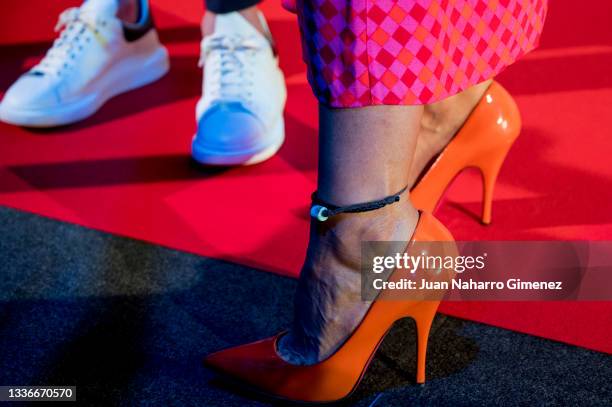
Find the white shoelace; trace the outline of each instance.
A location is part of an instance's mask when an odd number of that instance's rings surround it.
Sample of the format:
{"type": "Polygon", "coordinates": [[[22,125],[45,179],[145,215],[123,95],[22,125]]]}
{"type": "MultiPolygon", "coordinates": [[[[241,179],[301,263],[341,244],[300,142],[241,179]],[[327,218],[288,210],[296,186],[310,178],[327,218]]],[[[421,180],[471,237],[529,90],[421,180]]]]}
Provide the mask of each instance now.
{"type": "Polygon", "coordinates": [[[98,16],[75,7],[62,11],[54,31],[60,32],[59,37],[54,41],[52,46],[47,52],[45,56],[32,70],[33,73],[52,74],[60,75],[63,71],[71,66],[81,53],[87,43],[91,40],[92,36],[103,44],[107,41],[100,33],[98,26],[104,26],[108,23],[98,16]]]}
{"type": "Polygon", "coordinates": [[[206,91],[212,95],[213,99],[229,101],[236,100],[241,101],[250,100],[254,76],[252,59],[261,46],[255,38],[245,38],[241,36],[222,36],[218,35],[204,42],[198,66],[202,67],[206,64],[208,68],[205,74],[213,74],[213,79],[206,82],[209,87],[206,91]]]}

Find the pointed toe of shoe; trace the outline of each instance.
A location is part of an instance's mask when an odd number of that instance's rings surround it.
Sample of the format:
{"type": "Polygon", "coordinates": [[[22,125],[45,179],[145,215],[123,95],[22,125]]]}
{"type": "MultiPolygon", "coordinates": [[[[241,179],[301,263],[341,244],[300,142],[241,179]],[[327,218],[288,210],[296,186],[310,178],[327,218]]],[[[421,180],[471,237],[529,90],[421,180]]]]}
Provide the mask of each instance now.
{"type": "Polygon", "coordinates": [[[225,364],[226,357],[225,359],[224,351],[220,351],[208,355],[204,357],[203,362],[204,366],[210,369],[217,371],[223,372],[225,364]]]}
{"type": "Polygon", "coordinates": [[[267,387],[268,379],[283,368],[286,363],[276,354],[276,341],[278,336],[274,336],[263,340],[223,350],[207,355],[204,359],[204,365],[216,371],[255,385],[267,387]]]}
{"type": "Polygon", "coordinates": [[[235,348],[231,348],[213,353],[205,357],[203,361],[205,366],[219,373],[220,373],[239,378],[243,378],[244,374],[248,372],[247,366],[249,363],[249,359],[255,357],[254,354],[248,357],[242,352],[241,353],[239,348],[247,347],[249,345],[246,345],[235,348]]]}
{"type": "Polygon", "coordinates": [[[343,398],[351,392],[358,380],[361,369],[354,369],[354,364],[348,362],[347,356],[343,357],[341,361],[331,360],[313,365],[303,366],[289,364],[277,355],[277,342],[282,334],[256,342],[231,348],[213,353],[205,357],[204,365],[223,375],[243,384],[248,388],[271,397],[287,401],[310,402],[331,402],[343,398]]]}
{"type": "Polygon", "coordinates": [[[297,366],[290,365],[280,358],[276,352],[277,336],[272,337],[255,342],[219,351],[206,356],[203,361],[205,366],[225,377],[242,384],[247,388],[255,392],[279,399],[296,399],[294,388],[303,386],[303,380],[296,381],[295,370],[297,366]]]}

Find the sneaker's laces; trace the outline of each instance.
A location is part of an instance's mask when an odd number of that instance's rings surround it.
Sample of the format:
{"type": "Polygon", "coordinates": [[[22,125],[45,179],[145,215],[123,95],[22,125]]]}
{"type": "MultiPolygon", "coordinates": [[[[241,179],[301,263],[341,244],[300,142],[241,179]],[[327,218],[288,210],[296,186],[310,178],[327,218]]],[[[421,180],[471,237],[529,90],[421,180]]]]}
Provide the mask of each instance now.
{"type": "Polygon", "coordinates": [[[100,17],[90,12],[84,11],[76,7],[72,7],[62,12],[55,27],[55,31],[60,33],[59,37],[54,41],[52,46],[47,52],[45,56],[31,71],[35,73],[48,74],[60,74],[64,68],[68,68],[78,56],[85,46],[85,43],[90,41],[90,37],[85,35],[88,32],[92,33],[94,38],[104,45],[107,41],[100,33],[98,26],[107,24],[100,17]]]}
{"type": "Polygon", "coordinates": [[[205,73],[214,75],[212,79],[207,81],[207,86],[213,87],[206,90],[217,100],[242,100],[251,93],[250,88],[253,84],[254,76],[251,57],[260,49],[261,45],[253,38],[247,38],[238,35],[228,36],[217,35],[208,39],[203,44],[198,66],[210,65],[205,73]]]}

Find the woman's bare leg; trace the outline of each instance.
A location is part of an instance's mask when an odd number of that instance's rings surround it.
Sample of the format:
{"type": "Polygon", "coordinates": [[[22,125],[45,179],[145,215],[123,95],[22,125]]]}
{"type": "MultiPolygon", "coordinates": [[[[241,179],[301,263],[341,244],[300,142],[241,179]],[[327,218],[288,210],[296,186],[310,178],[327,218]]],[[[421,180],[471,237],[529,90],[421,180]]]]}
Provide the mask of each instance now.
{"type": "Polygon", "coordinates": [[[461,127],[493,80],[488,80],[470,88],[463,92],[436,103],[425,106],[421,122],[421,128],[410,173],[410,186],[414,183],[433,157],[440,153],[461,127]]]}
{"type": "MultiPolygon", "coordinates": [[[[289,333],[282,338],[279,347],[280,356],[296,364],[313,364],[331,355],[356,327],[369,307],[369,303],[360,300],[360,258],[361,242],[365,240],[407,241],[411,238],[418,216],[406,193],[399,202],[371,212],[338,215],[324,222],[312,221],[307,256],[300,277],[294,303],[294,320],[289,333]]],[[[397,192],[407,185],[423,110],[422,106],[377,106],[354,109],[331,109],[321,106],[320,110],[318,195],[322,200],[337,205],[345,205],[380,199],[397,192]]]]}

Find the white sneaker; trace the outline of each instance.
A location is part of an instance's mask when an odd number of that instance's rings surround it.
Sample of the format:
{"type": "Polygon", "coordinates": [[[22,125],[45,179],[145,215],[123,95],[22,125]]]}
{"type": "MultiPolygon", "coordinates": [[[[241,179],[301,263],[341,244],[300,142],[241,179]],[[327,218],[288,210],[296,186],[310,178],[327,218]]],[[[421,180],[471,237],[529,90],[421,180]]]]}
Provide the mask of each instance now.
{"type": "MultiPolygon", "coordinates": [[[[286,99],[286,89],[283,74],[278,65],[278,60],[268,39],[258,31],[238,13],[233,13],[216,15],[214,34],[203,38],[200,64],[204,66],[203,94],[196,107],[197,132],[192,141],[192,154],[195,160],[201,163],[211,165],[244,165],[253,164],[266,160],[276,153],[284,141],[284,127],[283,112],[286,99]]],[[[262,25],[267,28],[264,17],[260,14],[262,25]]]]}
{"type": "Polygon", "coordinates": [[[118,94],[149,84],[164,75],[170,69],[167,50],[160,44],[152,23],[147,1],[141,1],[141,21],[136,24],[124,24],[116,16],[118,0],[88,0],[80,8],[70,8],[61,14],[56,30],[63,30],[39,64],[23,75],[9,88],[0,104],[0,120],[17,125],[36,127],[48,127],[69,124],[83,119],[93,114],[109,99],[118,94]]]}

